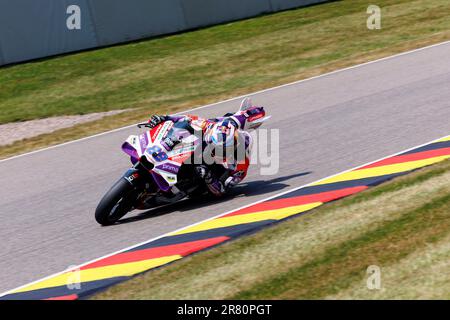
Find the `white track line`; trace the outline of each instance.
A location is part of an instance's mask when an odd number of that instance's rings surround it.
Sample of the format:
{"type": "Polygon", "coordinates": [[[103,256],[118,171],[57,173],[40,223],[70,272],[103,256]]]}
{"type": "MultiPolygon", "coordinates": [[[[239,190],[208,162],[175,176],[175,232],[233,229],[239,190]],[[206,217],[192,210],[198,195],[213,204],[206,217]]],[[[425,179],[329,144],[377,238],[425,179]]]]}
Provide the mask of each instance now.
{"type": "MultiPolygon", "coordinates": [[[[154,241],[186,229],[231,213],[272,199],[297,190],[307,187],[311,185],[337,176],[375,163],[395,156],[436,142],[449,136],[447,135],[419,145],[409,148],[370,162],[355,167],[329,176],[307,184],[297,187],[291,189],[254,202],[240,207],[212,217],[175,230],[128,247],[117,251],[92,260],[73,268],[62,271],[10,290],[0,294],[0,297],[10,294],[25,287],[35,284],[76,269],[98,261],[137,247],[154,241]]],[[[214,247],[220,245],[220,244],[212,246],[214,247]]],[[[146,271],[148,271],[155,268],[152,268],[146,271]]]]}
{"type": "MultiPolygon", "coordinates": [[[[197,107],[176,113],[177,114],[186,113],[202,109],[211,107],[238,99],[263,93],[279,89],[285,87],[316,79],[323,77],[350,70],[375,63],[381,62],[387,60],[433,48],[441,45],[450,44],[450,41],[445,41],[439,43],[415,49],[386,57],[344,68],[333,71],[316,76],[301,80],[296,81],[278,86],[235,97],[203,106],[197,107]]],[[[14,156],[0,160],[0,163],[10,160],[55,148],[78,142],[123,130],[136,126],[136,124],[126,126],[97,134],[74,140],[44,148],[14,156]]]]}

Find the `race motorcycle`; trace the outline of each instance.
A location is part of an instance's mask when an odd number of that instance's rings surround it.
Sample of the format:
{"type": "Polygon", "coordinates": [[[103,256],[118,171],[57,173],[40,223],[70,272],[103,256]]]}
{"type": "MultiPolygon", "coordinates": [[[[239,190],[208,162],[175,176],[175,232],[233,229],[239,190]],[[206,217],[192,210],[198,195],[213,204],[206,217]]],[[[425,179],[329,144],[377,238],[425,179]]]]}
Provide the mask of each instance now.
{"type": "MultiPolygon", "coordinates": [[[[174,203],[186,198],[200,196],[207,193],[207,188],[202,179],[198,178],[194,171],[193,158],[202,152],[203,145],[201,137],[195,134],[195,130],[188,121],[180,121],[175,123],[171,121],[166,121],[139,135],[130,135],[122,146],[122,150],[129,156],[133,165],[111,188],[103,197],[96,208],[95,218],[98,223],[105,226],[113,224],[133,209],[146,210],[162,205],[174,203]]],[[[256,129],[271,116],[253,120],[246,130],[256,129]]],[[[239,111],[244,111],[252,107],[251,101],[247,98],[242,103],[239,111]]],[[[221,174],[220,170],[224,170],[223,166],[214,164],[211,168],[215,174],[221,174]]],[[[138,128],[147,127],[149,123],[139,123],[138,128]]]]}

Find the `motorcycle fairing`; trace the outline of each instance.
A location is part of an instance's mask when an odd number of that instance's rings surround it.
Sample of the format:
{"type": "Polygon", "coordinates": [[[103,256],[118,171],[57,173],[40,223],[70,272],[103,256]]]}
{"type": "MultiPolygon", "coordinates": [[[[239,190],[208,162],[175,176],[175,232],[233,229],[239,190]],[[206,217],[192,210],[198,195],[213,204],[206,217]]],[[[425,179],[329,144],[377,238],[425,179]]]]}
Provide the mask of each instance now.
{"type": "Polygon", "coordinates": [[[186,160],[190,158],[192,154],[200,143],[199,139],[184,129],[175,127],[173,131],[169,131],[175,126],[171,120],[160,124],[151,130],[137,136],[133,135],[129,136],[122,146],[122,150],[129,155],[132,163],[134,164],[138,161],[140,157],[145,156],[149,162],[153,163],[154,167],[151,172],[155,182],[162,191],[168,191],[178,182],[177,178],[177,174],[181,166],[186,160]],[[168,136],[169,132],[172,134],[177,134],[177,137],[181,137],[181,141],[171,150],[167,150],[166,146],[161,142],[168,136]]]}

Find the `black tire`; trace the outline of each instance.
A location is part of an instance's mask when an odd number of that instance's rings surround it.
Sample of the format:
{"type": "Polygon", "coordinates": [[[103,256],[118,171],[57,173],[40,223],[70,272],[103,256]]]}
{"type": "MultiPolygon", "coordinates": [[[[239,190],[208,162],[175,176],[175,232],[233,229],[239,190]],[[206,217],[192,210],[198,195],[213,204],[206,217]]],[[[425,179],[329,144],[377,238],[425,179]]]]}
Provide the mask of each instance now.
{"type": "Polygon", "coordinates": [[[99,203],[96,209],[95,214],[95,218],[98,223],[104,226],[111,225],[115,223],[127,213],[130,211],[137,196],[137,191],[126,179],[122,178],[113,185],[113,186],[103,197],[99,203]]]}

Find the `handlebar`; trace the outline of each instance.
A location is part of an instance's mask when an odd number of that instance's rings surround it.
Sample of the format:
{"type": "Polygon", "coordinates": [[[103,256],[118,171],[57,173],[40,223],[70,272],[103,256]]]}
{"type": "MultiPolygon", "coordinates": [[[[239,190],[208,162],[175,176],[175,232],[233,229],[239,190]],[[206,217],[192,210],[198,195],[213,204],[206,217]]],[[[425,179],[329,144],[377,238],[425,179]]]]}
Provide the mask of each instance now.
{"type": "Polygon", "coordinates": [[[147,127],[151,127],[149,123],[147,122],[143,122],[145,123],[138,123],[137,126],[138,128],[147,127]]]}

